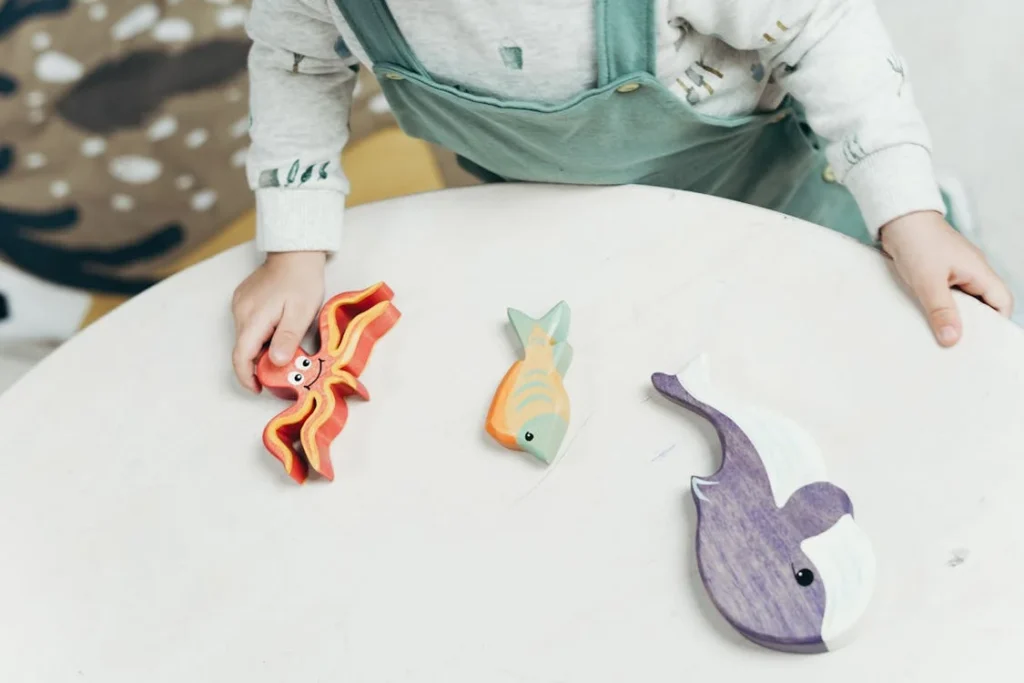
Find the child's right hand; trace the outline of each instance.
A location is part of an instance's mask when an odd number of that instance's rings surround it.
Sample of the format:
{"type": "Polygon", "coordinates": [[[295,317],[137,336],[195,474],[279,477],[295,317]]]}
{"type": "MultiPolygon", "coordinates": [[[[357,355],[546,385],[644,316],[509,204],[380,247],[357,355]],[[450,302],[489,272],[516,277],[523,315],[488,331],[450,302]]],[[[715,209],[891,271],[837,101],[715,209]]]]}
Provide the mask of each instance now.
{"type": "Polygon", "coordinates": [[[234,369],[241,384],[257,394],[261,388],[255,376],[255,363],[267,340],[271,339],[269,352],[271,361],[279,366],[288,364],[323,303],[325,252],[282,252],[268,254],[265,262],[238,286],[233,297],[232,308],[236,329],[236,342],[233,354],[234,369]]]}

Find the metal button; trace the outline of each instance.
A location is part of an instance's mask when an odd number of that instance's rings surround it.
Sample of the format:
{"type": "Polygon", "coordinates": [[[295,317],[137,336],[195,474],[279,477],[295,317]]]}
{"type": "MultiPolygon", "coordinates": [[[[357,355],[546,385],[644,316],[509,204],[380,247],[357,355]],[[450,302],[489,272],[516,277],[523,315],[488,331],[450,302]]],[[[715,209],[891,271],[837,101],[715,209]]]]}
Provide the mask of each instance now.
{"type": "Polygon", "coordinates": [[[620,86],[616,90],[620,93],[629,93],[633,92],[637,90],[641,87],[639,83],[632,82],[630,83],[626,83],[620,86]]]}
{"type": "Polygon", "coordinates": [[[823,180],[828,183],[835,183],[837,179],[835,173],[830,165],[823,170],[822,176],[823,180]]]}
{"type": "Polygon", "coordinates": [[[397,81],[404,80],[405,77],[400,74],[392,72],[385,72],[385,76],[388,80],[397,81]]]}

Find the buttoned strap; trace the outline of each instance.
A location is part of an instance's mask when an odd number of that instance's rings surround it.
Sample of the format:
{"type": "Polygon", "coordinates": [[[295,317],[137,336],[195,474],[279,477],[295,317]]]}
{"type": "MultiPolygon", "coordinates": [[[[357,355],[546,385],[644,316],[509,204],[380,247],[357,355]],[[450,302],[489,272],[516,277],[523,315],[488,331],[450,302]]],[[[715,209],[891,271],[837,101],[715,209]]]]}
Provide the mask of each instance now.
{"type": "Polygon", "coordinates": [[[599,86],[603,86],[627,75],[640,72],[656,75],[656,48],[654,18],[656,0],[595,0],[596,36],[599,86]]]}
{"type": "Polygon", "coordinates": [[[429,75],[403,36],[385,0],[334,0],[341,13],[370,59],[374,64],[385,63],[418,73],[425,77],[429,75]]]}

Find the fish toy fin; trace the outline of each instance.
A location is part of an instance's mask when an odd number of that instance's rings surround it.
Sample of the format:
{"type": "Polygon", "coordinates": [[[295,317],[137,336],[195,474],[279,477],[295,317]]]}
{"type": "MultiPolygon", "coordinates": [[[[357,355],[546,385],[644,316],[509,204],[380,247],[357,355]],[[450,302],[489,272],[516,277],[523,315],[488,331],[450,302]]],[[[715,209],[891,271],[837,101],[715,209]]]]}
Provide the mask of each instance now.
{"type": "Polygon", "coordinates": [[[554,362],[556,371],[560,376],[564,377],[568,370],[572,360],[574,352],[572,346],[567,342],[562,342],[555,345],[553,349],[554,362]]]}

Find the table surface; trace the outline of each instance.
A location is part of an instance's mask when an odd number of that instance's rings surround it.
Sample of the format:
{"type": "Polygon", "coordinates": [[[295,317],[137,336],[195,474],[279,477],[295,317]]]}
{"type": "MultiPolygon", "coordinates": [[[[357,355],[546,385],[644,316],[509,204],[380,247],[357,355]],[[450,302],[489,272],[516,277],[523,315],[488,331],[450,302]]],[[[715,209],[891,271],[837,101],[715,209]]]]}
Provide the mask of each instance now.
{"type": "Polygon", "coordinates": [[[328,292],[362,288],[382,279],[393,287],[403,319],[378,345],[363,378],[373,400],[352,405],[349,423],[332,448],[337,480],[296,486],[262,447],[261,430],[287,404],[267,394],[255,398],[235,386],[230,365],[232,290],[258,260],[251,245],[242,246],[173,277],[122,307],[61,348],[0,398],[0,681],[137,683],[314,681],[487,683],[715,680],[800,681],[910,681],[999,680],[1018,660],[1022,640],[1024,475],[1024,333],[972,299],[958,295],[967,333],[958,348],[941,351],[879,254],[821,228],[735,203],[654,188],[567,188],[504,186],[443,192],[362,207],[349,213],[346,251],[329,266],[328,292]],[[652,397],[651,372],[674,372],[706,352],[718,385],[800,422],[821,445],[831,479],[849,491],[878,557],[878,585],[856,641],[822,656],[784,655],[750,645],[723,623],[696,578],[689,478],[718,468],[719,446],[707,424],[652,397]],[[547,468],[491,443],[482,426],[494,388],[518,353],[506,329],[508,305],[538,315],[562,298],[571,304],[575,359],[566,379],[575,415],[561,455],[547,468]]]}

